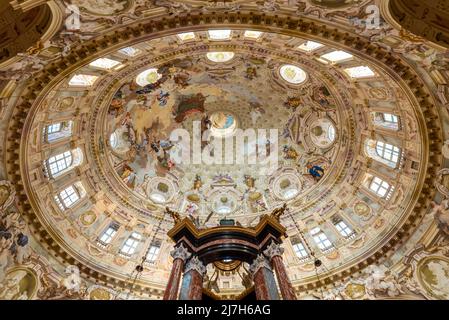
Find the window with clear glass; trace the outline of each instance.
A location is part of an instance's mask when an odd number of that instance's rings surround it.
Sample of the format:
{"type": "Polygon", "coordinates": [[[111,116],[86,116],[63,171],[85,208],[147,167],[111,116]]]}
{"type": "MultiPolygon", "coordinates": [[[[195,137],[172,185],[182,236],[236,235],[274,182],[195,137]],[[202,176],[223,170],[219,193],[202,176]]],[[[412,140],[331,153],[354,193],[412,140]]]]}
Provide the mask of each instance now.
{"type": "Polygon", "coordinates": [[[399,130],[399,118],[397,115],[389,113],[374,112],[373,115],[373,119],[374,123],[376,126],[381,127],[392,130],[399,130]]]}
{"type": "Polygon", "coordinates": [[[113,223],[106,229],[100,237],[99,240],[100,243],[105,245],[110,244],[113,238],[116,234],[120,225],[113,223]]]}
{"type": "Polygon", "coordinates": [[[66,151],[66,152],[50,157],[47,161],[47,168],[50,174],[53,176],[57,174],[62,172],[71,166],[72,162],[72,155],[71,151],[66,151]]]}
{"type": "Polygon", "coordinates": [[[157,261],[156,260],[160,250],[160,246],[156,245],[151,245],[149,249],[146,257],[146,261],[151,262],[157,261]]]}
{"type": "Polygon", "coordinates": [[[334,51],[323,55],[322,54],[321,59],[324,59],[333,63],[339,62],[350,59],[354,56],[344,51],[341,51],[337,50],[339,51],[334,51]]]}
{"type": "Polygon", "coordinates": [[[390,185],[385,181],[377,177],[374,177],[370,185],[370,190],[371,190],[379,196],[382,197],[384,197],[387,193],[390,187],[390,185]]]}
{"type": "Polygon", "coordinates": [[[376,76],[373,70],[367,66],[357,66],[359,67],[354,67],[345,69],[345,72],[352,78],[364,78],[376,76]]]}
{"type": "Polygon", "coordinates": [[[330,241],[324,232],[323,232],[318,226],[310,231],[310,233],[312,236],[315,242],[320,250],[324,251],[333,247],[332,243],[330,241]]]}
{"type": "Polygon", "coordinates": [[[193,40],[195,37],[195,33],[193,32],[187,32],[185,33],[181,33],[177,35],[182,41],[184,41],[193,40]]]}
{"type": "Polygon", "coordinates": [[[383,119],[385,122],[394,123],[398,123],[398,116],[397,116],[393,114],[385,113],[383,113],[383,119]]]}
{"type": "Polygon", "coordinates": [[[72,121],[68,121],[64,122],[60,122],[51,124],[46,126],[43,131],[44,137],[44,139],[48,142],[50,142],[71,136],[72,132],[72,121]]]}
{"type": "Polygon", "coordinates": [[[399,157],[400,153],[400,149],[399,148],[395,146],[381,141],[377,141],[376,144],[376,152],[378,156],[382,158],[395,164],[398,162],[399,157]]]}
{"type": "Polygon", "coordinates": [[[69,81],[69,85],[72,86],[92,86],[98,78],[98,76],[91,75],[77,74],[78,75],[74,75],[69,81]]]}
{"type": "Polygon", "coordinates": [[[136,250],[139,243],[141,239],[141,235],[139,233],[133,232],[128,238],[125,242],[121,250],[121,253],[128,255],[132,255],[136,250]]]}
{"type": "Polygon", "coordinates": [[[133,47],[126,47],[119,50],[117,51],[120,53],[126,55],[130,57],[134,57],[138,55],[138,54],[142,51],[138,49],[133,47]]]}
{"type": "Polygon", "coordinates": [[[210,39],[215,40],[225,40],[230,39],[231,35],[231,30],[210,30],[208,31],[209,37],[210,39]]]}
{"type": "Polygon", "coordinates": [[[336,228],[343,237],[347,238],[351,237],[354,233],[354,231],[343,221],[341,220],[334,224],[336,228]]]}
{"type": "Polygon", "coordinates": [[[262,34],[262,32],[256,31],[248,30],[244,32],[244,37],[247,38],[256,39],[260,38],[260,37],[262,34]]]}
{"type": "Polygon", "coordinates": [[[75,204],[80,198],[80,197],[74,186],[70,186],[60,192],[59,195],[59,201],[58,206],[60,202],[64,208],[69,208],[75,204]]]}
{"type": "Polygon", "coordinates": [[[297,256],[302,259],[307,258],[309,255],[307,251],[302,243],[297,243],[293,245],[293,248],[297,256]]]}
{"type": "Polygon", "coordinates": [[[98,69],[110,70],[119,68],[122,64],[118,61],[112,59],[106,58],[99,58],[90,63],[89,65],[93,67],[100,68],[98,69]]]}
{"type": "Polygon", "coordinates": [[[62,131],[61,130],[61,123],[54,123],[56,124],[52,124],[48,126],[47,127],[47,133],[50,134],[58,132],[62,131]]]}
{"type": "Polygon", "coordinates": [[[305,42],[299,46],[298,45],[298,49],[307,52],[311,52],[316,50],[324,46],[323,44],[317,42],[311,41],[307,41],[305,42]]]}

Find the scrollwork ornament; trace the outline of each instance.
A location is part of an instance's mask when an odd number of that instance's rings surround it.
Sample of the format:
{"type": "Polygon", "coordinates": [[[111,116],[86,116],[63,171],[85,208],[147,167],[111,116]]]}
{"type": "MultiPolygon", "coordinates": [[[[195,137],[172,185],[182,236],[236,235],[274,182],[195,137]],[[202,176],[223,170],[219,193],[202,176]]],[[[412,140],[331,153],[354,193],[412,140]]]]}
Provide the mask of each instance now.
{"type": "Polygon", "coordinates": [[[182,243],[181,245],[177,247],[172,251],[170,253],[174,260],[179,259],[183,260],[185,262],[191,255],[187,248],[184,247],[182,243]]]}
{"type": "Polygon", "coordinates": [[[280,245],[275,243],[276,242],[271,242],[271,243],[264,252],[265,256],[266,256],[271,260],[274,256],[278,256],[282,257],[284,250],[280,245]]]}
{"type": "Polygon", "coordinates": [[[260,253],[250,266],[249,270],[251,273],[253,277],[258,272],[260,268],[266,268],[269,270],[271,270],[270,264],[269,263],[265,256],[264,256],[261,254],[260,253]]]}
{"type": "Polygon", "coordinates": [[[193,256],[188,262],[187,264],[184,272],[187,273],[193,270],[197,271],[199,274],[203,276],[206,272],[207,271],[206,268],[202,262],[198,257],[199,256],[193,256]]]}

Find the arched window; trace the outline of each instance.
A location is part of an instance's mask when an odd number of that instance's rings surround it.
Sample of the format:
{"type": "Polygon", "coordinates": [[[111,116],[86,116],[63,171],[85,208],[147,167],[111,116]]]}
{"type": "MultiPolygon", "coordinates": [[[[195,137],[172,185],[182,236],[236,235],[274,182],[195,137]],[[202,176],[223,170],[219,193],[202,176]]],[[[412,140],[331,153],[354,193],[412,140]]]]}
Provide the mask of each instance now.
{"type": "Polygon", "coordinates": [[[351,78],[365,78],[374,77],[375,75],[374,71],[370,68],[367,66],[358,66],[356,67],[348,68],[344,70],[351,78]]]}
{"type": "Polygon", "coordinates": [[[54,176],[62,172],[68,168],[72,165],[72,152],[70,151],[66,151],[66,152],[50,157],[47,161],[47,168],[51,176],[54,176]]]}
{"type": "Polygon", "coordinates": [[[336,63],[344,61],[347,61],[353,58],[353,55],[348,53],[344,51],[336,50],[338,51],[333,51],[325,54],[320,57],[322,61],[329,63],[336,63]]]}
{"type": "Polygon", "coordinates": [[[214,40],[229,40],[231,37],[231,30],[210,30],[208,31],[209,39],[214,40]]]}
{"type": "Polygon", "coordinates": [[[317,42],[311,41],[307,41],[305,42],[296,48],[305,52],[311,52],[316,50],[324,46],[323,44],[317,42]]]}
{"type": "Polygon", "coordinates": [[[135,253],[136,250],[138,245],[142,238],[142,237],[139,233],[135,232],[133,232],[128,238],[123,245],[120,251],[122,254],[129,256],[135,253]]]}
{"type": "Polygon", "coordinates": [[[399,159],[400,152],[399,148],[390,144],[382,142],[383,141],[377,141],[376,146],[376,151],[377,155],[383,159],[395,164],[396,165],[399,159]]]}
{"type": "Polygon", "coordinates": [[[305,247],[302,242],[297,242],[299,243],[293,244],[293,248],[295,252],[295,253],[301,260],[309,257],[309,254],[305,248],[305,247]]]}
{"type": "Polygon", "coordinates": [[[195,33],[193,32],[188,32],[184,33],[177,34],[177,36],[178,36],[180,40],[185,41],[191,40],[195,39],[195,33]]]}
{"type": "Polygon", "coordinates": [[[371,139],[367,139],[365,143],[365,149],[367,156],[375,160],[385,164],[393,168],[396,168],[401,156],[401,152],[400,148],[388,143],[381,141],[376,141],[371,139]]]}
{"type": "Polygon", "coordinates": [[[69,81],[69,86],[78,87],[87,87],[91,86],[95,83],[98,78],[98,76],[82,74],[75,74],[69,81]]]}
{"type": "Polygon", "coordinates": [[[160,244],[152,244],[149,248],[149,249],[146,256],[146,261],[150,263],[154,263],[156,260],[160,250],[160,244]]]}
{"type": "Polygon", "coordinates": [[[48,177],[56,178],[58,176],[74,168],[82,163],[83,155],[81,150],[78,148],[73,150],[64,152],[60,154],[51,157],[44,162],[45,167],[48,177]]]}
{"type": "Polygon", "coordinates": [[[89,65],[93,67],[105,70],[117,70],[125,66],[120,62],[119,61],[107,58],[99,58],[90,63],[89,65]]]}
{"type": "Polygon", "coordinates": [[[260,38],[263,33],[258,31],[248,30],[247,30],[244,32],[244,36],[245,38],[256,39],[260,38]]]}
{"type": "Polygon", "coordinates": [[[335,221],[334,219],[334,224],[339,233],[345,238],[348,239],[352,238],[356,235],[355,234],[354,230],[349,227],[342,219],[336,219],[335,221]]]}
{"type": "Polygon", "coordinates": [[[70,137],[72,133],[72,128],[73,122],[71,121],[66,121],[64,122],[59,122],[48,125],[44,128],[43,133],[46,141],[49,142],[54,142],[54,141],[68,137],[70,137]]]}
{"type": "Polygon", "coordinates": [[[318,247],[321,251],[326,251],[333,248],[332,244],[326,235],[319,227],[316,227],[309,231],[318,247]]]}
{"type": "Polygon", "coordinates": [[[98,240],[98,244],[105,247],[106,246],[111,242],[117,232],[119,228],[119,224],[112,222],[108,227],[102,234],[99,238],[98,240]]]}
{"type": "Polygon", "coordinates": [[[397,115],[389,113],[388,113],[377,112],[373,113],[373,122],[375,126],[380,127],[391,130],[395,130],[395,131],[399,130],[399,118],[397,115]]]}
{"type": "Polygon", "coordinates": [[[86,193],[83,186],[82,186],[81,182],[77,182],[77,183],[67,187],[54,197],[56,202],[61,210],[65,210],[74,206],[80,199],[84,197],[86,193]]]}
{"type": "Polygon", "coordinates": [[[374,177],[371,182],[369,187],[371,191],[372,191],[377,195],[382,198],[386,196],[390,188],[390,184],[383,180],[378,177],[374,177]]]}

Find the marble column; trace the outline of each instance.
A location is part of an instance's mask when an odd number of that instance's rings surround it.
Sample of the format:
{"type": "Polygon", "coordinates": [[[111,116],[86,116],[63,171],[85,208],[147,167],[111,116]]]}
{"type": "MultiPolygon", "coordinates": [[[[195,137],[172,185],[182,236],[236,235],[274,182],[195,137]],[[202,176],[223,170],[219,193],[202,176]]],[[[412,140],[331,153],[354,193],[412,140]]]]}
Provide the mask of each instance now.
{"type": "Polygon", "coordinates": [[[193,256],[188,262],[185,269],[181,288],[179,298],[181,300],[202,300],[203,278],[206,272],[206,268],[202,262],[197,256],[193,256]]]}
{"type": "Polygon", "coordinates": [[[185,262],[191,255],[191,254],[182,244],[177,247],[170,253],[174,260],[170,276],[164,293],[163,300],[177,300],[179,285],[181,277],[185,262]]]}
{"type": "Polygon", "coordinates": [[[276,275],[278,284],[279,285],[282,297],[285,300],[295,300],[297,299],[292,285],[288,276],[282,259],[282,255],[285,250],[279,246],[281,245],[272,242],[267,248],[264,253],[270,260],[276,275]]]}
{"type": "Polygon", "coordinates": [[[255,292],[257,300],[279,300],[279,296],[278,291],[272,270],[267,259],[260,253],[257,258],[253,262],[250,267],[250,271],[252,275],[255,288],[255,292]]]}

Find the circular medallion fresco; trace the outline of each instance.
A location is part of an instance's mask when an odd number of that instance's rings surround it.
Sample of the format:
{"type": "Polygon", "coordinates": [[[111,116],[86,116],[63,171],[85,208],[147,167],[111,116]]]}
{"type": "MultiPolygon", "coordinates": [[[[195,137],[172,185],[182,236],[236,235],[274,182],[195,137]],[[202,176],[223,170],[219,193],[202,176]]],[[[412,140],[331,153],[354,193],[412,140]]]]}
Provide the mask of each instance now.
{"type": "Polygon", "coordinates": [[[419,262],[417,269],[417,275],[421,285],[425,290],[427,294],[433,298],[443,300],[449,300],[449,259],[440,257],[428,257],[419,262]]]}
{"type": "Polygon", "coordinates": [[[37,290],[38,286],[38,282],[37,277],[34,271],[28,268],[22,267],[15,267],[8,271],[3,282],[3,286],[0,289],[0,300],[29,300],[33,298],[37,290]]]}

